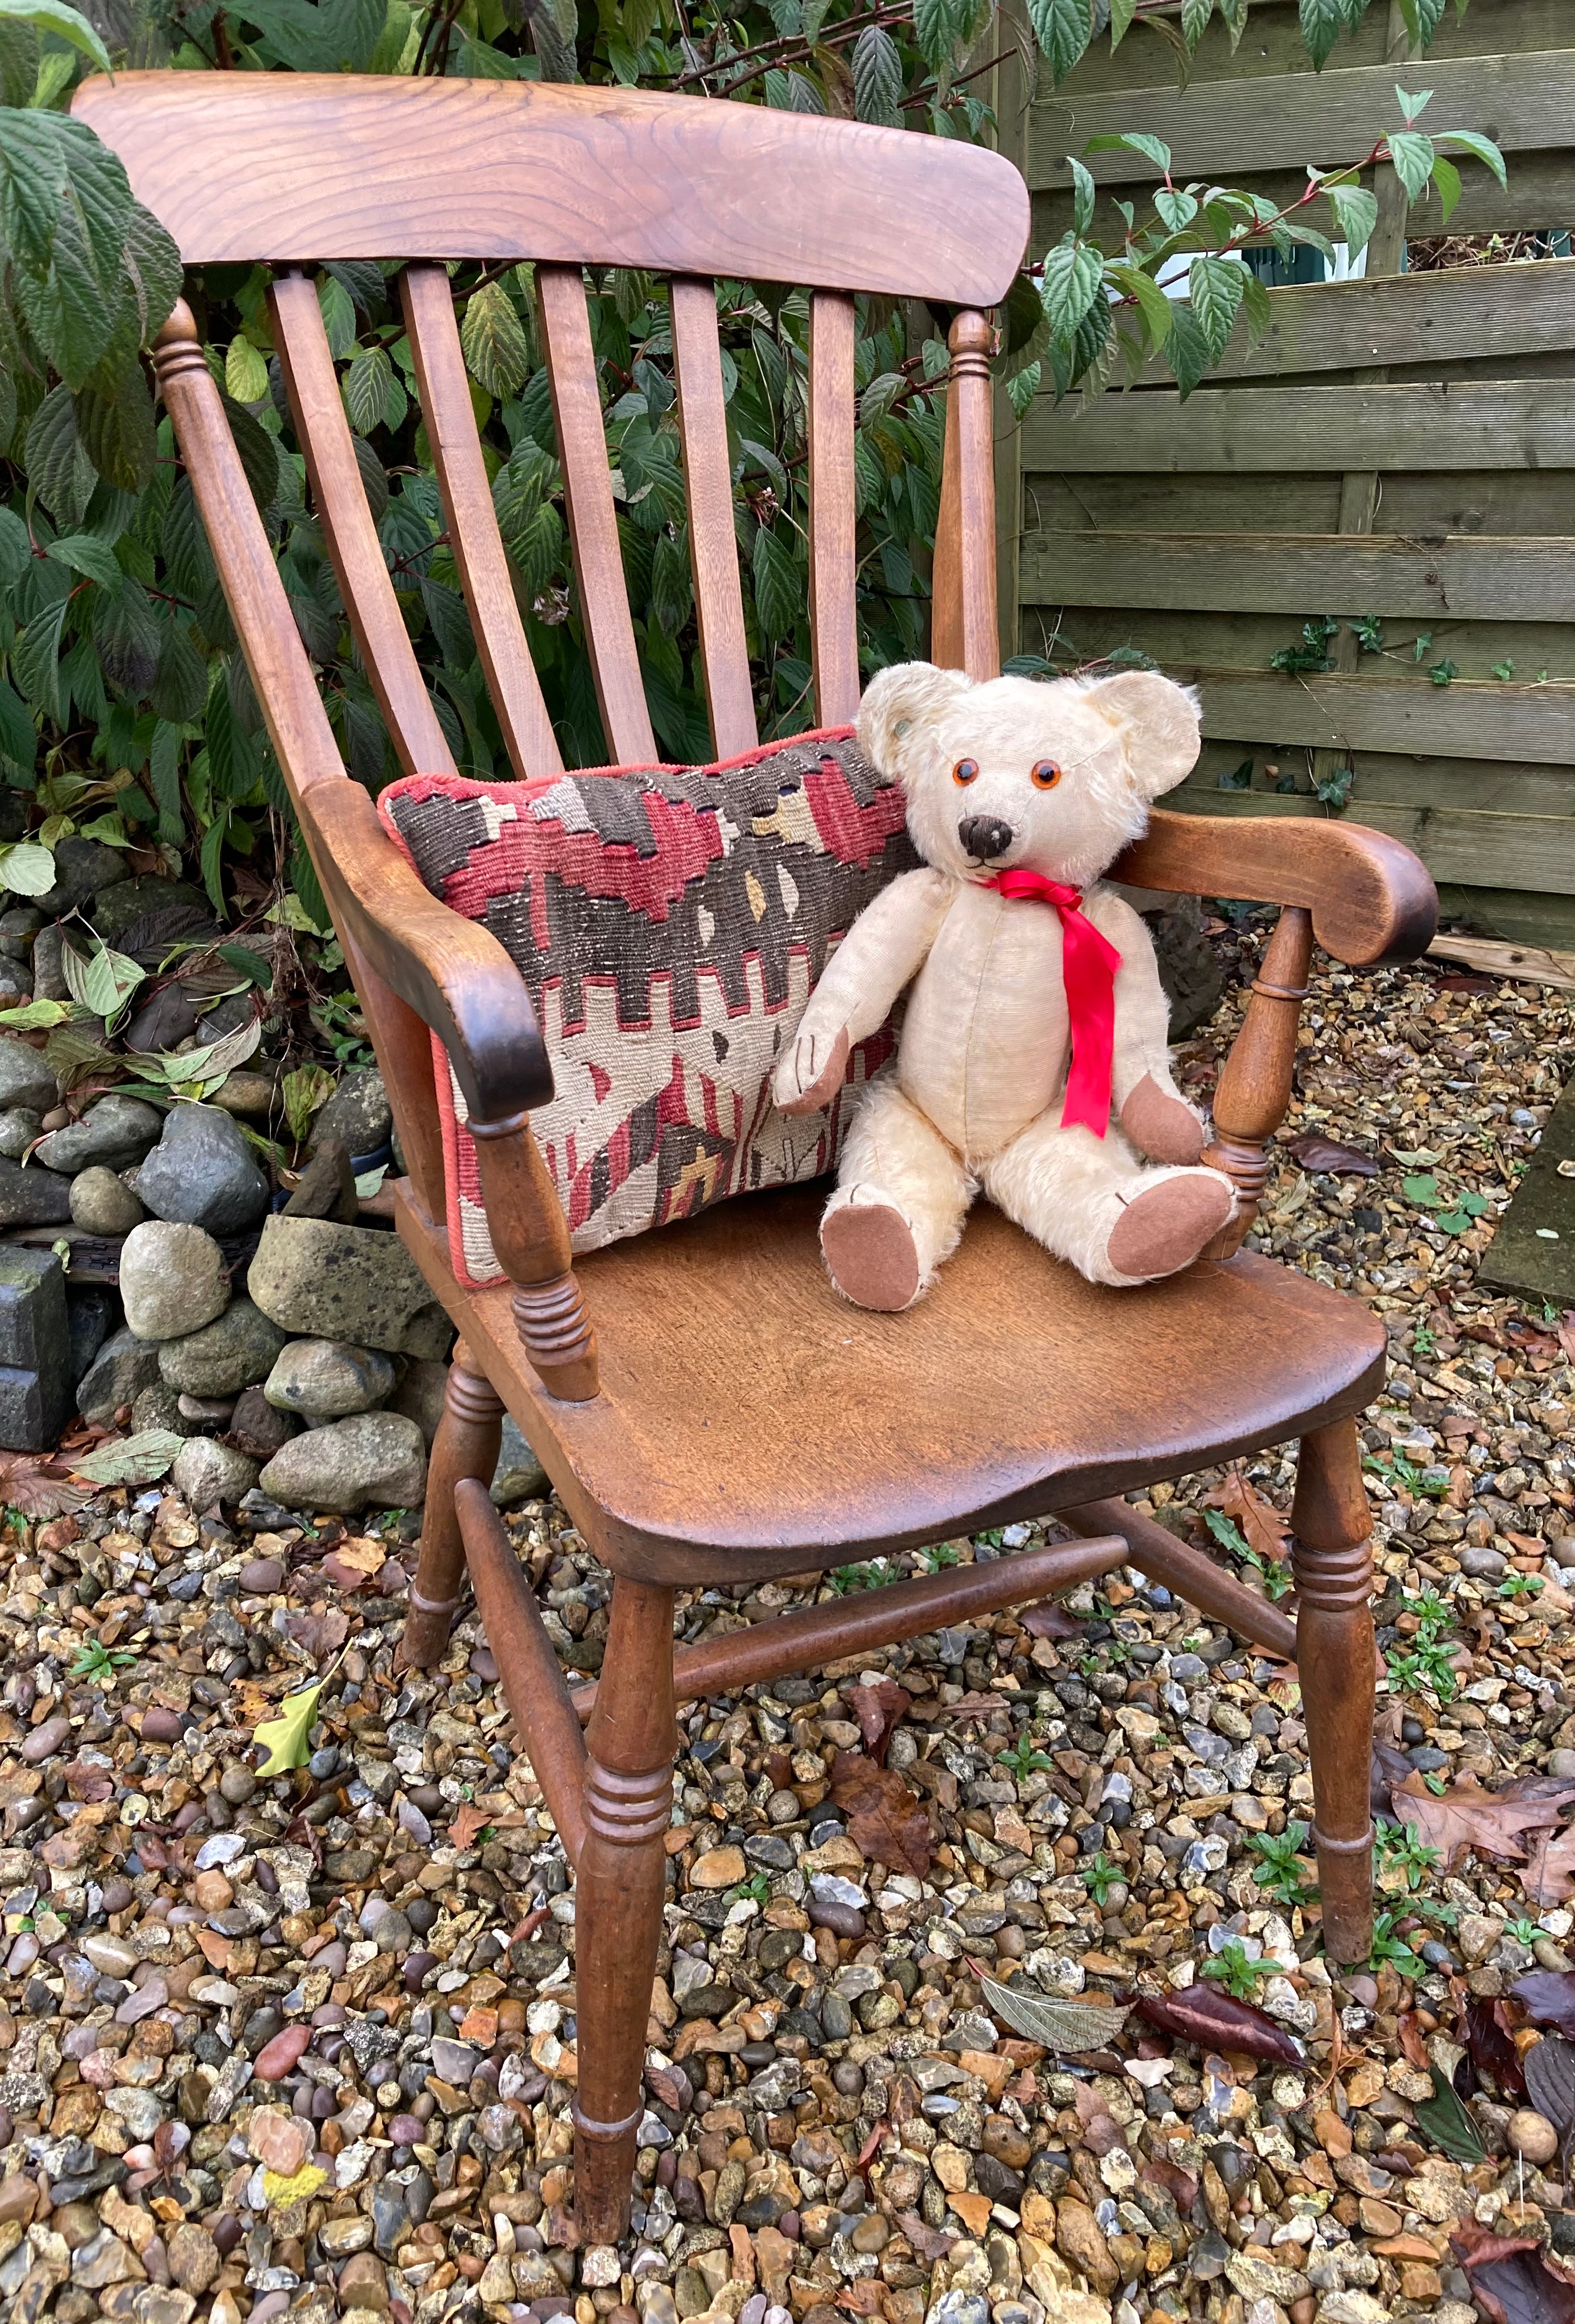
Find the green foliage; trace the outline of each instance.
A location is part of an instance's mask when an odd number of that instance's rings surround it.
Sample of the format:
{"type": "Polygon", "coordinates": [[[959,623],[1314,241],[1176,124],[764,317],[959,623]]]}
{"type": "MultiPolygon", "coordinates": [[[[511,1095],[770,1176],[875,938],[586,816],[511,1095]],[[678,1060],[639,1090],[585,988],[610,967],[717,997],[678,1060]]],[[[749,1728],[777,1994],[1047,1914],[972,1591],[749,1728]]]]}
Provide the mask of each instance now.
{"type": "Polygon", "coordinates": [[[1220,1982],[1233,1997],[1249,2002],[1255,2000],[1260,1983],[1277,1972],[1277,1962],[1248,1951],[1241,1937],[1231,1937],[1202,1964],[1203,1977],[1220,1982]]]}
{"type": "MultiPolygon", "coordinates": [[[[13,891],[44,892],[55,842],[79,832],[189,862],[219,914],[267,915],[313,938],[329,934],[169,424],[155,414],[145,351],[184,286],[174,244],[132,194],[120,161],[67,109],[77,80],[125,61],[67,0],[0,0],[0,451],[9,463],[0,508],[0,780],[33,795],[30,830],[2,867],[13,891]]],[[[916,0],[907,14],[865,0],[759,0],[730,15],[668,0],[484,0],[462,10],[448,0],[131,0],[115,19],[138,63],[244,71],[365,72],[641,86],[981,142],[994,131],[980,66],[1000,42],[996,0],[916,0]]],[[[1041,390],[1091,394],[1157,354],[1189,392],[1241,330],[1265,327],[1267,297],[1239,257],[1248,240],[1363,246],[1377,208],[1359,174],[1391,161],[1409,185],[1450,198],[1449,150],[1503,173],[1496,148],[1477,133],[1423,135],[1408,97],[1401,127],[1344,169],[1314,173],[1286,209],[1230,189],[1174,181],[1170,149],[1139,127],[1069,159],[1073,225],[1016,282],[999,313],[1005,378],[1019,417],[1041,390]],[[1155,174],[1150,201],[1114,201],[1101,189],[1099,152],[1116,144],[1155,174]],[[1158,277],[1190,258],[1190,297],[1169,297],[1158,277]]],[[[392,268],[363,260],[324,263],[315,286],[370,508],[436,715],[459,765],[483,777],[508,767],[447,535],[392,268]]],[[[548,706],[570,762],[607,759],[570,564],[561,475],[530,266],[461,264],[450,282],[495,509],[548,706]]],[[[637,639],[659,746],[678,761],[708,756],[666,289],[640,272],[604,266],[588,276],[590,325],[637,639]]],[[[764,733],[793,733],[811,716],[806,412],[809,310],[802,292],[738,281],[717,285],[726,434],[753,680],[764,733]]],[[[275,351],[262,270],[211,265],[185,281],[228,421],[346,765],[374,793],[396,769],[307,491],[275,351]]],[[[870,298],[857,304],[859,640],[864,670],[923,653],[939,494],[948,317],[870,298]]],[[[1249,0],[1186,0],[1178,24],[1139,0],[1029,0],[1034,35],[1059,81],[1094,42],[1150,28],[1182,69],[1218,18],[1232,48],[1247,26],[1249,0]]],[[[99,946],[78,958],[81,1004],[112,1019],[132,1003],[136,964],[99,946]]],[[[1378,0],[1302,0],[1303,37],[1317,65],[1378,0]]],[[[327,1002],[313,1021],[342,1063],[364,1056],[364,1030],[346,1003],[327,1002]]],[[[300,1136],[318,1098],[308,1069],[287,1084],[292,1132],[300,1136]]],[[[1441,0],[1406,0],[1426,41],[1441,0]]]]}
{"type": "Polygon", "coordinates": [[[1309,1827],[1303,1821],[1288,1821],[1283,1834],[1248,1833],[1248,1845],[1262,1860],[1252,1875],[1256,1885],[1282,1904],[1288,1906],[1304,1903],[1314,1892],[1306,1880],[1308,1867],[1304,1853],[1309,1837],[1309,1827]]]}
{"type": "Polygon", "coordinates": [[[1234,1520],[1217,1508],[1205,1508],[1202,1514],[1212,1536],[1243,1564],[1261,1577],[1267,1595],[1275,1602],[1288,1594],[1294,1585],[1287,1567],[1274,1561],[1263,1559],[1248,1543],[1234,1520]]]}

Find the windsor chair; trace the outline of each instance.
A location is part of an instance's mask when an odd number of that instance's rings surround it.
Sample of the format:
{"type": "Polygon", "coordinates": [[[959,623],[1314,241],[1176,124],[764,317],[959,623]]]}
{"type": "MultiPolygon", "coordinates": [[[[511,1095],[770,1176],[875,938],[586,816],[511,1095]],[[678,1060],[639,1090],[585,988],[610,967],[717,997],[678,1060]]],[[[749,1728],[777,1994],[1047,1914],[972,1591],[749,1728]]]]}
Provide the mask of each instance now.
{"type": "MultiPolygon", "coordinates": [[[[1390,838],[1345,823],[1248,824],[1158,813],[1117,876],[1152,888],[1258,899],[1282,907],[1217,1096],[1212,1157],[1240,1190],[1243,1216],[1211,1262],[1142,1291],[1091,1288],[981,1205],[940,1283],[912,1315],[860,1314],[835,1302],[817,1261],[815,1188],[747,1197],[572,1263],[566,1224],[530,1126],[553,1080],[522,981],[499,943],[428,893],[342,764],[189,309],[175,308],[153,358],[256,690],[374,1041],[409,1168],[397,1191],[398,1228],[458,1329],[404,1647],[418,1665],[443,1654],[466,1568],[518,1727],[577,1877],[576,2203],[584,2242],[613,2243],[628,2229],[647,2016],[662,1918],[676,1705],[1036,1598],[1129,1560],[1302,1672],[1325,1933],[1335,1960],[1364,1959],[1371,1934],[1368,1763],[1374,1683],[1368,1526],[1355,1421],[1383,1379],[1384,1331],[1361,1305],[1238,1246],[1268,1174],[1266,1146],[1286,1108],[1312,942],[1350,964],[1415,956],[1432,936],[1436,899],[1420,862],[1390,838]],[[571,1695],[488,1493],[505,1406],[538,1449],[575,1524],[615,1577],[601,1680],[571,1695]],[[1122,1500],[1126,1491],[1297,1437],[1295,1623],[1122,1500]],[[674,1589],[786,1575],[1054,1511],[1081,1537],[882,1591],[673,1652],[674,1589]],[[449,1261],[429,1028],[441,1038],[466,1101],[503,1287],[465,1289],[449,1261]]],[[[732,519],[714,277],[810,285],[810,605],[817,724],[855,714],[854,292],[929,298],[954,309],[931,652],[981,677],[998,669],[989,315],[1023,256],[1027,195],[1005,161],[952,143],[724,103],[524,83],[136,72],[85,84],[74,100],[193,263],[268,263],[272,327],[311,491],[353,631],[403,769],[444,773],[454,764],[411,650],[365,497],[309,272],[324,257],[394,260],[456,564],[516,774],[556,773],[560,752],[531,664],[487,486],[443,260],[534,260],[578,590],[611,759],[638,765],[656,756],[625,594],[582,266],[623,264],[668,274],[702,662],[718,757],[756,743],[732,519]]]]}

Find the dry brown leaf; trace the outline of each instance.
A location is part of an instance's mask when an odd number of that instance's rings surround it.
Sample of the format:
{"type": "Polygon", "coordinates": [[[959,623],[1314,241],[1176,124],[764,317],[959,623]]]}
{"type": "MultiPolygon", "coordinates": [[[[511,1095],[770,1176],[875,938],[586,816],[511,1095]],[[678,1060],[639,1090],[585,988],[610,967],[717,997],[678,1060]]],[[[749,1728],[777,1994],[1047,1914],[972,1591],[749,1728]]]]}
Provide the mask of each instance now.
{"type": "Polygon", "coordinates": [[[72,1515],[92,1497],[91,1489],[70,1483],[69,1466],[54,1458],[17,1452],[0,1454],[0,1500],[35,1520],[49,1520],[72,1515]]]}
{"type": "Polygon", "coordinates": [[[831,1796],[848,1816],[848,1832],[865,1858],[922,1880],[927,1876],[934,1844],[930,1825],[921,1803],[895,1772],[880,1766],[863,1754],[839,1751],[834,1766],[831,1796]]]}
{"type": "Polygon", "coordinates": [[[1551,1782],[1543,1777],[1497,1794],[1488,1793],[1473,1776],[1464,1776],[1441,1796],[1428,1792],[1421,1774],[1414,1772],[1392,1791],[1395,1814],[1406,1824],[1415,1824],[1423,1844],[1442,1850],[1442,1869],[1450,1869],[1463,1853],[1472,1849],[1517,1864],[1525,1860],[1525,1849],[1519,1844],[1522,1834],[1552,1826],[1562,1805],[1575,1796],[1575,1783],[1551,1782]]]}
{"type": "Polygon", "coordinates": [[[486,1811],[467,1801],[459,1805],[450,1821],[449,1840],[456,1849],[467,1849],[481,1831],[486,1828],[490,1820],[486,1811]]]}
{"type": "Polygon", "coordinates": [[[1311,1172],[1372,1177],[1380,1175],[1382,1166],[1372,1155],[1317,1133],[1307,1133],[1288,1141],[1285,1149],[1303,1168],[1311,1172]]]}
{"type": "Polygon", "coordinates": [[[1529,1861],[1516,1874],[1529,1900],[1543,1909],[1568,1902],[1575,1894],[1575,1824],[1561,1831],[1547,1831],[1540,1833],[1532,1847],[1529,1861]]]}
{"type": "Polygon", "coordinates": [[[1557,1336],[1561,1346],[1566,1357],[1575,1362],[1575,1308],[1563,1312],[1557,1326],[1557,1336]]]}
{"type": "Polygon", "coordinates": [[[1220,1504],[1225,1514],[1237,1521],[1250,1548],[1259,1556],[1281,1563],[1290,1557],[1290,1522],[1233,1466],[1227,1474],[1220,1504]]]}
{"type": "Polygon", "coordinates": [[[911,1706],[912,1697],[890,1678],[882,1678],[872,1684],[857,1684],[848,1691],[848,1699],[870,1754],[878,1766],[883,1766],[891,1737],[911,1706]]]}

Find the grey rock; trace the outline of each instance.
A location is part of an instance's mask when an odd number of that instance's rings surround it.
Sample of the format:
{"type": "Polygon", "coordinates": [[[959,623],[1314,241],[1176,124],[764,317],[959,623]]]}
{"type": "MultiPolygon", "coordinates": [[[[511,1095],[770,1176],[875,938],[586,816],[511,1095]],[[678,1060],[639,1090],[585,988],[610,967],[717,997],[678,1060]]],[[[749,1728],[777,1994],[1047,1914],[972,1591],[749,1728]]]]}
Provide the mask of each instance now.
{"type": "Polygon", "coordinates": [[[429,1450],[442,1417],[449,1369],[446,1362],[411,1360],[407,1365],[404,1375],[387,1407],[416,1421],[429,1450]]]}
{"type": "Polygon", "coordinates": [[[69,1377],[73,1388],[87,1372],[117,1319],[118,1301],[109,1286],[83,1284],[73,1288],[67,1284],[68,1328],[69,1345],[69,1377]]]}
{"type": "Polygon", "coordinates": [[[201,1423],[189,1419],[180,1411],[180,1393],[159,1378],[141,1390],[133,1401],[130,1424],[134,1431],[165,1430],[183,1437],[195,1436],[201,1433],[201,1423]]]}
{"type": "Polygon", "coordinates": [[[0,1157],[19,1161],[41,1134],[41,1115],[37,1111],[27,1107],[11,1106],[0,1111],[0,1157]]]}
{"type": "Polygon", "coordinates": [[[22,1003],[32,996],[32,980],[27,971],[19,963],[0,955],[0,1003],[8,1007],[22,1003]]]}
{"type": "Polygon", "coordinates": [[[249,1272],[248,1287],[258,1305],[291,1335],[335,1340],[370,1349],[433,1357],[443,1353],[443,1346],[411,1345],[427,1330],[433,1305],[427,1284],[399,1238],[390,1231],[318,1219],[289,1218],[275,1214],[265,1221],[261,1243],[249,1272]]]}
{"type": "Polygon", "coordinates": [[[1472,1579],[1495,1582],[1502,1578],[1507,1567],[1507,1560],[1504,1555],[1486,1545],[1469,1545],[1460,1553],[1460,1571],[1472,1579]]]}
{"type": "Polygon", "coordinates": [[[194,1510],[204,1512],[223,1502],[238,1501],[259,1480],[258,1463],[243,1453],[204,1435],[189,1438],[176,1457],[170,1471],[171,1482],[194,1510]]]}
{"type": "Polygon", "coordinates": [[[15,906],[0,914],[0,954],[24,964],[30,962],[33,938],[41,924],[41,917],[37,910],[26,906],[15,906]]]}
{"type": "Polygon", "coordinates": [[[349,1514],[371,1505],[387,1508],[414,1508],[425,1498],[426,1452],[419,1425],[401,1415],[364,1413],[309,1430],[284,1445],[265,1466],[258,1481],[262,1491],[283,1507],[349,1514]]]}
{"type": "Polygon", "coordinates": [[[106,1341],[77,1390],[78,1409],[89,1421],[109,1422],[121,1406],[134,1406],[140,1394],[158,1379],[158,1347],[125,1328],[116,1332],[106,1341]]]}
{"type": "Polygon", "coordinates": [[[314,1148],[327,1139],[342,1140],[354,1157],[370,1154],[387,1143],[392,1120],[381,1074],[375,1067],[346,1072],[334,1093],[313,1119],[310,1142],[314,1148]]]}
{"type": "Polygon", "coordinates": [[[37,1159],[51,1169],[76,1175],[94,1164],[118,1169],[141,1160],[159,1140],[166,1120],[157,1109],[139,1100],[112,1093],[101,1098],[81,1119],[48,1136],[39,1147],[37,1159]]]}
{"type": "Polygon", "coordinates": [[[65,1001],[71,997],[64,978],[61,959],[64,940],[61,928],[57,924],[41,927],[32,948],[34,993],[35,998],[65,1001]]]}
{"type": "Polygon", "coordinates": [[[300,1424],[295,1415],[271,1406],[261,1386],[252,1386],[242,1392],[235,1401],[227,1432],[228,1441],[238,1450],[264,1463],[299,1430],[300,1424]]]}
{"type": "Polygon", "coordinates": [[[20,1107],[43,1113],[60,1102],[56,1074],[46,1062],[41,1051],[26,1042],[11,1035],[0,1035],[0,1107],[20,1107]]]}
{"type": "Polygon", "coordinates": [[[386,1354],[332,1340],[302,1338],[285,1346],[268,1378],[264,1392],[271,1405],[300,1414],[311,1421],[327,1421],[370,1410],[387,1397],[394,1384],[394,1367],[386,1354]]]}
{"type": "Polygon", "coordinates": [[[189,1396],[207,1397],[230,1397],[268,1378],[285,1343],[285,1335],[248,1297],[238,1298],[215,1321],[181,1338],[166,1340],[160,1350],[160,1374],[168,1385],[189,1396]]]}
{"type": "Polygon", "coordinates": [[[73,1371],[63,1269],[54,1251],[0,1244],[0,1443],[12,1450],[41,1451],[53,1445],[70,1414],[73,1371]]]}
{"type": "Polygon", "coordinates": [[[192,1335],[223,1312],[229,1303],[230,1289],[223,1254],[215,1240],[200,1227],[153,1219],[134,1228],[122,1246],[119,1286],[128,1326],[141,1340],[163,1340],[192,1335]]]}
{"type": "Polygon", "coordinates": [[[190,883],[147,875],[126,879],[124,874],[108,889],[101,889],[88,917],[97,934],[107,943],[114,943],[138,920],[155,913],[170,914],[178,907],[188,915],[194,931],[197,923],[212,924],[212,907],[204,893],[190,883]]]}
{"type": "Polygon", "coordinates": [[[72,1222],[86,1232],[101,1238],[124,1235],[147,1216],[142,1203],[115,1171],[101,1164],[94,1164],[80,1171],[71,1181],[69,1193],[72,1222]]]}
{"type": "Polygon", "coordinates": [[[502,1424],[499,1457],[490,1489],[494,1505],[502,1508],[524,1500],[541,1498],[551,1490],[547,1473],[511,1415],[505,1414],[502,1424]]]}
{"type": "Polygon", "coordinates": [[[1556,1778],[1567,1780],[1575,1776],[1575,1750],[1566,1748],[1555,1750],[1550,1755],[1547,1764],[1547,1774],[1556,1778]]]}
{"type": "Polygon", "coordinates": [[[57,877],[52,888],[31,900],[43,918],[55,920],[128,878],[124,858],[114,849],[97,841],[71,836],[57,843],[52,850],[57,877]]]}
{"type": "Polygon", "coordinates": [[[25,1226],[63,1223],[70,1219],[69,1178],[39,1165],[36,1160],[25,1167],[0,1158],[0,1226],[25,1226]]]}
{"type": "Polygon", "coordinates": [[[167,984],[134,1011],[124,1028],[124,1039],[126,1049],[139,1053],[170,1051],[198,1029],[197,1006],[180,985],[167,984]]]}
{"type": "Polygon", "coordinates": [[[214,1234],[234,1233],[254,1223],[267,1209],[270,1187],[234,1117],[207,1106],[180,1104],[167,1117],[162,1138],[136,1176],[136,1193],[151,1212],[161,1219],[198,1226],[214,1234]]]}

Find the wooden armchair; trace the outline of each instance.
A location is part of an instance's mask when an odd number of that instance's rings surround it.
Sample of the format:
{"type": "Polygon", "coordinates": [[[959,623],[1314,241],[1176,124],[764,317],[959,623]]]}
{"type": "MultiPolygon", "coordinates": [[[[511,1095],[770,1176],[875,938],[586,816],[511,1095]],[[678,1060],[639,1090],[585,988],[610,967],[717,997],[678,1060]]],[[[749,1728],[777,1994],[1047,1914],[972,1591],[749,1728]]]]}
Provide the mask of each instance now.
{"type": "MultiPolygon", "coordinates": [[[[1312,942],[1352,964],[1414,956],[1430,940],[1436,899],[1420,862],[1391,839],[1342,822],[1248,825],[1161,814],[1117,870],[1137,885],[1268,900],[1283,908],[1217,1098],[1214,1157],[1246,1198],[1230,1248],[1183,1277],[1135,1291],[1092,1288],[981,1205],[935,1291],[910,1314],[861,1314],[836,1301],[816,1252],[817,1189],[748,1197],[571,1265],[566,1224],[530,1129],[552,1073],[520,977],[496,940],[429,896],[342,764],[189,311],[175,309],[155,363],[262,706],[373,1033],[410,1170],[398,1190],[398,1229],[459,1329],[405,1646],[420,1665],[443,1652],[466,1566],[518,1727],[577,1874],[576,2205],[585,2242],[615,2242],[628,2226],[647,2014],[663,1906],[676,1705],[1057,1591],[1128,1560],[1300,1668],[1312,1763],[1324,1932],[1335,1960],[1361,1960],[1370,1947],[1369,1745],[1374,1681],[1368,1511],[1354,1422],[1384,1378],[1384,1332],[1367,1310],[1295,1272],[1236,1249],[1267,1173],[1265,1148],[1285,1108],[1312,942]],[[1122,1501],[1126,1491],[1299,1436],[1295,1624],[1122,1501]],[[575,1524],[616,1577],[602,1679],[571,1694],[487,1492],[506,1406],[539,1451],[575,1524]],[[674,1589],[786,1575],[1051,1511],[1083,1537],[882,1591],[674,1653],[674,1589]],[[428,1027],[442,1038],[467,1102],[504,1288],[465,1290],[450,1267],[428,1027]]],[[[190,263],[271,263],[274,331],[314,498],[364,661],[406,770],[451,771],[368,510],[307,263],[327,256],[394,259],[452,545],[502,726],[520,777],[561,766],[517,612],[478,445],[442,259],[536,260],[579,594],[612,758],[655,758],[621,565],[581,265],[619,263],[669,273],[693,558],[712,728],[719,757],[756,742],[736,558],[712,277],[812,284],[810,546],[815,710],[825,724],[856,711],[853,290],[944,300],[955,313],[932,652],[981,677],[997,669],[989,307],[1006,292],[1027,235],[1027,196],[1007,162],[954,143],[722,103],[530,84],[134,73],[79,89],[75,110],[113,145],[190,263]]]]}

